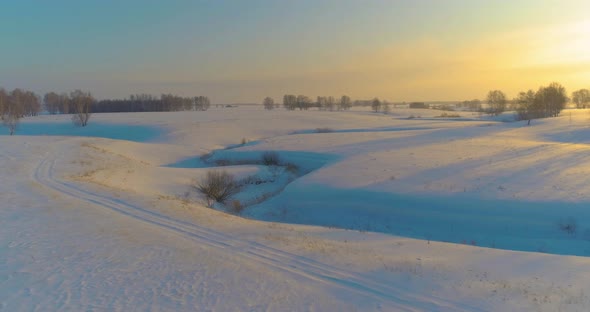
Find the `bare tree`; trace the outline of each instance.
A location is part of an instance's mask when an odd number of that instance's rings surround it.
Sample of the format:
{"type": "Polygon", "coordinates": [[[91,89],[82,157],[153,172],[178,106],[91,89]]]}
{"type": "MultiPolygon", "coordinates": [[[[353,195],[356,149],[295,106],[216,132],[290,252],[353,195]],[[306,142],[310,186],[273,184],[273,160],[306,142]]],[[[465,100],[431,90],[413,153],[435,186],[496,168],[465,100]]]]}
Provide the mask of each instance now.
{"type": "Polygon", "coordinates": [[[517,97],[512,101],[516,106],[516,110],[518,114],[518,118],[521,120],[528,120],[528,124],[530,125],[530,121],[534,118],[538,118],[539,113],[536,108],[534,104],[535,104],[535,93],[532,89],[527,92],[520,92],[517,97]]]}
{"type": "Polygon", "coordinates": [[[327,96],[329,97],[325,98],[325,105],[327,110],[332,111],[334,110],[335,106],[335,100],[333,96],[327,96]]]}
{"type": "Polygon", "coordinates": [[[285,94],[283,98],[283,105],[285,109],[290,110],[295,110],[297,106],[297,98],[295,95],[285,94]]]}
{"type": "Polygon", "coordinates": [[[352,103],[350,97],[343,95],[340,100],[339,105],[339,109],[344,110],[348,110],[352,107],[352,103]]]}
{"type": "Polygon", "coordinates": [[[266,110],[270,110],[274,109],[275,105],[274,104],[274,100],[272,98],[268,97],[265,97],[263,101],[263,105],[266,110]]]}
{"type": "Polygon", "coordinates": [[[16,115],[19,119],[20,118],[24,117],[25,113],[24,108],[24,104],[25,98],[26,96],[24,91],[18,88],[17,88],[10,92],[8,100],[8,114],[16,115]]]}
{"type": "Polygon", "coordinates": [[[59,110],[61,114],[69,114],[70,112],[71,99],[67,93],[62,93],[59,98],[59,110]]]}
{"type": "Polygon", "coordinates": [[[317,96],[317,100],[316,103],[319,110],[325,110],[327,109],[326,104],[326,97],[322,96],[317,96]]]}
{"type": "Polygon", "coordinates": [[[39,98],[34,92],[30,91],[24,91],[22,102],[24,114],[26,116],[34,116],[38,115],[41,110],[41,103],[39,98]]]}
{"type": "Polygon", "coordinates": [[[304,95],[298,95],[296,98],[296,105],[299,110],[308,110],[312,105],[312,100],[308,97],[304,95]]]}
{"type": "Polygon", "coordinates": [[[371,106],[374,112],[376,113],[380,111],[381,107],[381,102],[378,98],[374,98],[371,102],[371,106]]]}
{"type": "Polygon", "coordinates": [[[517,110],[520,118],[529,120],[529,125],[531,119],[539,118],[554,117],[558,116],[562,109],[565,108],[565,104],[568,100],[565,88],[558,83],[553,83],[546,87],[540,87],[536,93],[531,90],[527,92],[520,92],[518,96],[515,100],[519,106],[517,110]]]}
{"type": "Polygon", "coordinates": [[[25,93],[19,88],[15,89],[8,95],[4,93],[3,97],[5,102],[2,106],[3,106],[1,118],[4,125],[8,128],[10,135],[13,135],[17,128],[19,121],[24,115],[24,105],[25,93]]]}
{"type": "Polygon", "coordinates": [[[85,93],[80,90],[76,90],[70,94],[71,99],[71,103],[74,111],[72,118],[73,123],[77,126],[85,127],[87,125],[91,115],[91,106],[94,101],[94,99],[90,93],[85,93]]]}
{"type": "Polygon", "coordinates": [[[535,99],[535,104],[543,113],[543,117],[557,117],[561,111],[565,106],[568,100],[566,90],[561,84],[555,82],[546,87],[542,87],[537,91],[535,99]]]}
{"type": "Polygon", "coordinates": [[[8,128],[10,136],[11,135],[13,135],[18,125],[20,117],[17,115],[9,112],[2,116],[2,121],[4,125],[8,128]]]}
{"type": "Polygon", "coordinates": [[[51,114],[56,114],[59,110],[60,97],[57,93],[53,92],[50,92],[45,94],[43,100],[45,107],[46,111],[51,114]]]}
{"type": "Polygon", "coordinates": [[[8,107],[8,100],[9,98],[7,92],[2,88],[0,88],[0,118],[3,116],[8,107]]]}
{"type": "MultiPolygon", "coordinates": [[[[179,111],[182,105],[182,98],[178,96],[176,96],[172,94],[161,94],[161,98],[160,96],[162,109],[164,111],[179,111]]],[[[196,103],[196,99],[195,97],[195,101],[196,103]]]]}
{"type": "Polygon", "coordinates": [[[193,98],[183,98],[182,100],[183,106],[183,110],[188,111],[193,110],[195,106],[195,102],[193,98]]]}
{"type": "Polygon", "coordinates": [[[505,110],[507,102],[506,96],[502,91],[498,90],[493,90],[488,92],[487,99],[488,104],[490,107],[488,112],[496,116],[500,114],[505,110]]]}
{"type": "Polygon", "coordinates": [[[572,93],[572,100],[576,105],[578,109],[587,107],[588,103],[590,103],[590,91],[587,89],[581,89],[572,93]]]}
{"type": "Polygon", "coordinates": [[[195,108],[196,110],[205,111],[209,109],[210,105],[210,101],[208,97],[204,96],[197,96],[199,97],[195,97],[195,108]]]}

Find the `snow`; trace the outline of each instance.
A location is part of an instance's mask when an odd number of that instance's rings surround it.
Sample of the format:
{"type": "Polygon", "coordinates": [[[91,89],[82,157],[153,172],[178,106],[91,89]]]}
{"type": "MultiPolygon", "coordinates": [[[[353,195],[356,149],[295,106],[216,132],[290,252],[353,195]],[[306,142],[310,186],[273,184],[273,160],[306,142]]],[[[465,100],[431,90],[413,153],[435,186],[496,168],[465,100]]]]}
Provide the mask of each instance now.
{"type": "MultiPolygon", "coordinates": [[[[73,129],[73,125],[71,121],[60,118],[51,118],[54,120],[47,120],[50,118],[45,118],[41,121],[26,121],[19,125],[17,129],[18,135],[39,136],[69,136],[74,135],[79,136],[107,138],[117,140],[123,140],[140,142],[151,141],[155,140],[161,132],[159,128],[151,126],[121,124],[101,123],[99,122],[90,124],[85,127],[82,127],[73,129]]],[[[0,130],[0,135],[6,135],[9,133],[7,128],[3,127],[0,130]]]]}
{"type": "Polygon", "coordinates": [[[370,113],[367,108],[344,112],[291,112],[246,106],[202,112],[94,114],[87,129],[72,126],[68,116],[41,116],[23,119],[15,136],[0,135],[0,310],[13,311],[144,310],[173,311],[329,311],[587,311],[590,305],[587,294],[590,284],[590,223],[587,161],[590,156],[587,110],[566,111],[558,118],[525,122],[505,122],[511,115],[490,118],[460,111],[461,118],[438,118],[440,110],[393,109],[390,115],[370,113]],[[221,204],[212,209],[192,186],[210,170],[224,170],[251,182],[235,197],[247,206],[239,216],[228,214],[221,204]],[[263,166],[260,155],[269,151],[279,153],[280,166],[263,166]]]}

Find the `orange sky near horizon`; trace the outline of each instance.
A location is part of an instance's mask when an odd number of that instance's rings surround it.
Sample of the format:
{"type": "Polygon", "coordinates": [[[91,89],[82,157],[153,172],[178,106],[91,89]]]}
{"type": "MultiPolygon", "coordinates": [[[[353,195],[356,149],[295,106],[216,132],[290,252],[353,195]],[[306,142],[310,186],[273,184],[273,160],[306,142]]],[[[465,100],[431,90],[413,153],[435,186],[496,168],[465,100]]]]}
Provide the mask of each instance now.
{"type": "Polygon", "coordinates": [[[399,99],[416,100],[455,100],[477,98],[483,98],[489,89],[502,89],[511,97],[519,92],[537,88],[552,82],[558,82],[565,86],[569,92],[582,88],[590,88],[590,19],[579,21],[519,30],[491,35],[457,45],[448,43],[433,37],[425,37],[408,41],[401,45],[396,44],[362,56],[355,61],[350,60],[309,74],[316,76],[325,81],[333,80],[364,90],[359,92],[361,97],[370,98],[372,94],[377,94],[388,89],[386,97],[395,101],[399,99]]]}
{"type": "Polygon", "coordinates": [[[376,97],[393,102],[410,101],[459,101],[484,97],[490,89],[501,89],[511,98],[519,92],[556,82],[565,86],[569,94],[577,89],[590,87],[590,0],[312,0],[282,1],[270,0],[162,1],[126,0],[81,1],[61,0],[47,1],[23,0],[7,3],[0,12],[0,35],[3,39],[0,67],[0,87],[30,89],[41,94],[51,91],[64,92],[80,89],[91,92],[98,99],[121,98],[140,93],[155,95],[172,93],[184,96],[207,95],[215,103],[259,103],[268,95],[279,101],[284,94],[303,94],[311,97],[348,95],[354,99],[370,99],[376,97]],[[21,19],[22,12],[26,12],[27,19],[21,19]]]}

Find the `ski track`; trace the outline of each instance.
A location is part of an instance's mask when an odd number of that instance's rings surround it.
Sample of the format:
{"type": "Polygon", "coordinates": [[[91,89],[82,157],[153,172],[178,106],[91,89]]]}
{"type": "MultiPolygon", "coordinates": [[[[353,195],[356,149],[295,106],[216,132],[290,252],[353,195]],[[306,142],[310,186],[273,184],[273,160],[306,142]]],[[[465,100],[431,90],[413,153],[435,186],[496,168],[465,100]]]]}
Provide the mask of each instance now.
{"type": "Polygon", "coordinates": [[[48,188],[58,192],[95,205],[114,211],[132,218],[152,225],[206,245],[227,250],[238,256],[261,263],[279,271],[295,275],[314,281],[355,293],[374,300],[376,307],[387,308],[393,308],[399,311],[483,311],[475,307],[456,303],[430,295],[426,296],[411,293],[398,287],[330,266],[320,262],[255,242],[241,239],[188,222],[179,220],[115,199],[82,188],[73,183],[60,180],[55,178],[55,162],[59,157],[52,157],[45,156],[34,170],[33,179],[48,188]]]}

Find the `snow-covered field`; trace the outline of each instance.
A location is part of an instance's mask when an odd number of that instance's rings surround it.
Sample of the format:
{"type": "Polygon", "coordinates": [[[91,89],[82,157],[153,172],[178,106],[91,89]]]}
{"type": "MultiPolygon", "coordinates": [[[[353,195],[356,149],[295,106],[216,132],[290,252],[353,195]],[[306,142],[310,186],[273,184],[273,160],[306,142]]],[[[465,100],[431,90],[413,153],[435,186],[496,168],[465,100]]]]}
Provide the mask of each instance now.
{"type": "Polygon", "coordinates": [[[66,116],[42,116],[24,119],[13,138],[2,127],[0,135],[0,311],[492,311],[586,311],[590,310],[590,165],[590,110],[563,111],[562,117],[531,122],[501,122],[512,118],[507,115],[492,119],[461,111],[461,118],[439,118],[442,112],[431,110],[392,109],[391,115],[374,114],[362,109],[345,112],[291,112],[244,106],[199,112],[94,114],[87,128],[74,128],[66,116]],[[220,204],[213,210],[191,186],[210,170],[224,170],[252,182],[235,198],[246,206],[239,216],[228,214],[220,204]],[[276,151],[283,166],[271,167],[258,163],[262,153],[276,151]]]}

